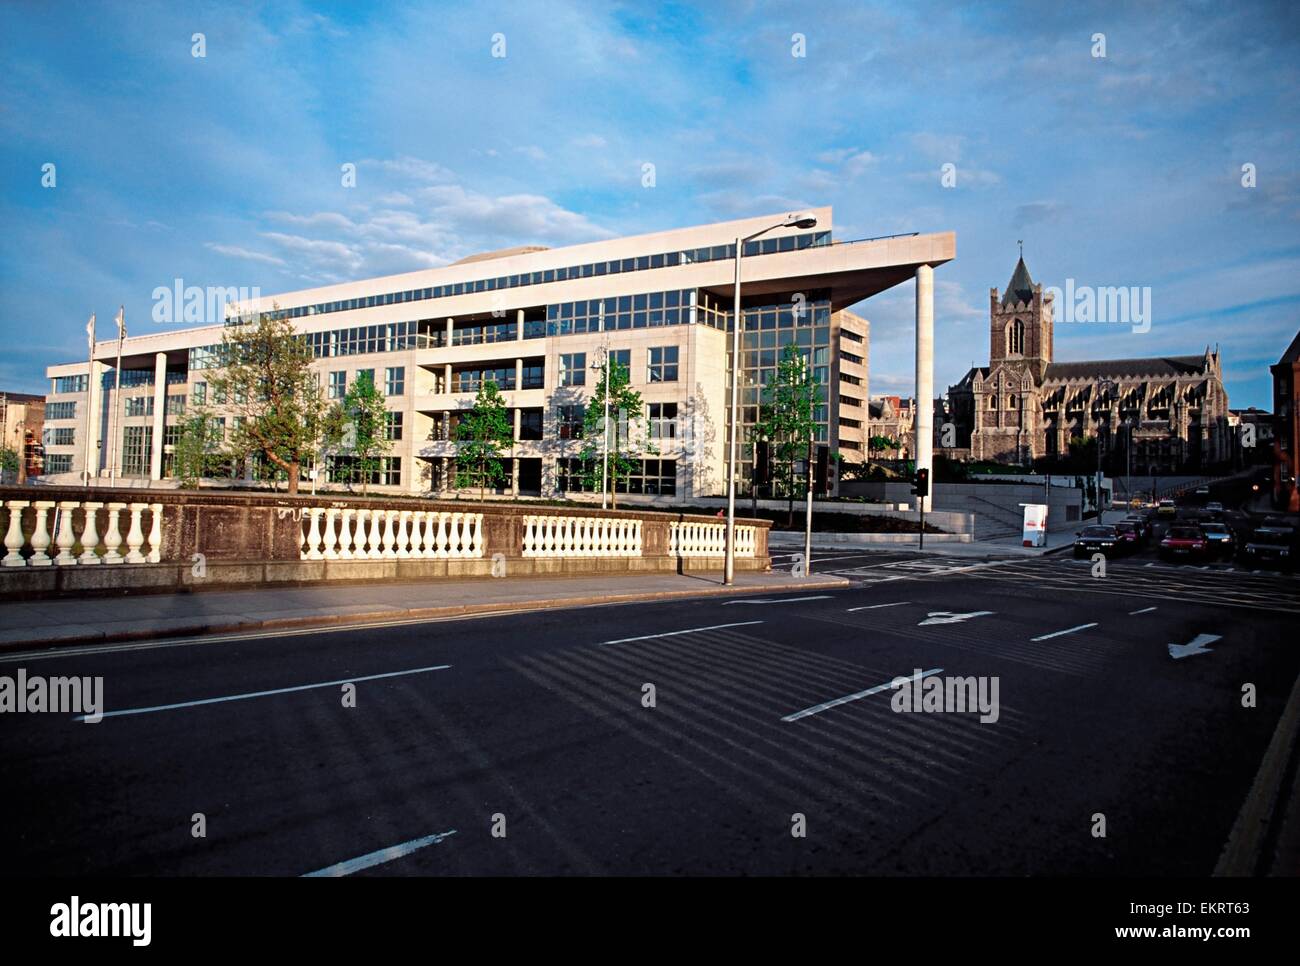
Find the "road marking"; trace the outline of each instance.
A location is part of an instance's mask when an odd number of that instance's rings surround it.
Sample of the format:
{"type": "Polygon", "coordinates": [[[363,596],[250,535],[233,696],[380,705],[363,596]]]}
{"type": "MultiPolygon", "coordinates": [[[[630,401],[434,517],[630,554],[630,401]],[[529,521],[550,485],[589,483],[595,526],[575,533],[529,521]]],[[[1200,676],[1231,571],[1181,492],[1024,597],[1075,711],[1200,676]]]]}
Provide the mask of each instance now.
{"type": "Polygon", "coordinates": [[[1200,633],[1192,641],[1184,645],[1168,644],[1168,651],[1171,657],[1176,660],[1202,653],[1210,653],[1210,649],[1206,645],[1222,639],[1220,635],[1200,633]]]}
{"type": "Polygon", "coordinates": [[[450,836],[457,833],[455,829],[413,840],[355,858],[309,873],[305,873],[302,877],[339,877],[346,876],[358,871],[388,862],[412,853],[427,846],[439,843],[450,836]]]}
{"type": "Polygon", "coordinates": [[[828,599],[833,599],[830,595],[795,597],[775,599],[752,599],[727,601],[725,605],[740,604],[766,604],[790,602],[797,602],[828,599]]]}
{"type": "MultiPolygon", "coordinates": [[[[823,703],[783,717],[782,722],[792,722],[859,699],[888,690],[893,689],[893,681],[823,703]]],[[[936,668],[917,674],[912,674],[903,680],[916,681],[942,672],[943,668],[936,668]]]]}
{"type": "Polygon", "coordinates": [[[903,605],[911,602],[906,601],[887,603],[850,608],[845,612],[853,612],[865,610],[884,608],[903,605]]]}
{"type": "Polygon", "coordinates": [[[919,622],[917,626],[923,626],[941,624],[961,623],[974,617],[991,615],[995,612],[987,611],[980,611],[964,613],[956,613],[944,611],[929,612],[927,619],[919,622]]]}
{"type": "MultiPolygon", "coordinates": [[[[238,694],[158,706],[104,712],[102,718],[149,713],[268,696],[347,684],[430,672],[449,669],[451,665],[441,665],[372,675],[346,678],[340,680],[248,693],[238,694]]],[[[74,720],[85,721],[88,716],[77,716],[74,720]]]]}
{"type": "Polygon", "coordinates": [[[764,621],[747,621],[749,622],[731,623],[683,630],[601,642],[598,646],[602,646],[654,639],[720,629],[760,624],[764,621]]]}
{"type": "Polygon", "coordinates": [[[1068,629],[1032,638],[1031,640],[1037,642],[1061,636],[1097,626],[1097,622],[1093,622],[1068,629]]]}
{"type": "Polygon", "coordinates": [[[1146,608],[1129,612],[1130,616],[1156,611],[1158,608],[1154,606],[1146,608]]]}

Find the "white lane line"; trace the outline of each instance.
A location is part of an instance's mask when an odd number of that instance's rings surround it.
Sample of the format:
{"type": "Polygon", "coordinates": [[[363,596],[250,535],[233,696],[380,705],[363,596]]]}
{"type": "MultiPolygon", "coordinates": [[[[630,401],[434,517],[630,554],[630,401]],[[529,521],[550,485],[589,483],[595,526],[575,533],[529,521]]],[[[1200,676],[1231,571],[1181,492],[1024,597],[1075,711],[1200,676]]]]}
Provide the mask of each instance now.
{"type": "Polygon", "coordinates": [[[725,605],[742,604],[767,604],[809,601],[827,599],[832,599],[831,595],[819,595],[815,596],[794,597],[775,599],[757,599],[735,600],[727,601],[725,605]]]}
{"type": "Polygon", "coordinates": [[[731,623],[649,635],[600,642],[598,646],[603,646],[668,637],[720,629],[760,624],[764,621],[750,621],[746,622],[731,623]]]}
{"type": "Polygon", "coordinates": [[[1097,622],[1093,622],[1064,630],[1032,638],[1031,640],[1037,642],[1069,634],[1086,629],[1098,626],[1097,622]]]}
{"type": "MultiPolygon", "coordinates": [[[[103,712],[103,718],[149,713],[282,694],[359,682],[417,674],[449,669],[451,665],[441,665],[372,675],[347,678],[335,681],[317,683],[249,693],[238,694],[158,706],[103,712]]],[[[78,716],[73,720],[84,721],[89,716],[78,716]]]]}
{"type": "MultiPolygon", "coordinates": [[[[823,703],[783,717],[780,721],[787,722],[792,722],[859,699],[888,690],[893,689],[893,681],[823,703]]],[[[916,681],[942,672],[943,668],[936,668],[917,674],[912,674],[903,680],[916,681]]]]}
{"type": "Polygon", "coordinates": [[[1135,615],[1152,612],[1158,609],[1157,607],[1154,606],[1146,608],[1129,612],[1130,616],[1135,615]]]}
{"type": "Polygon", "coordinates": [[[339,877],[346,876],[358,871],[388,862],[434,844],[438,844],[447,837],[456,834],[456,829],[413,840],[355,858],[309,873],[305,873],[302,877],[339,877]]]}
{"type": "Polygon", "coordinates": [[[887,603],[850,608],[845,612],[852,612],[898,606],[911,603],[907,601],[887,603]]]}

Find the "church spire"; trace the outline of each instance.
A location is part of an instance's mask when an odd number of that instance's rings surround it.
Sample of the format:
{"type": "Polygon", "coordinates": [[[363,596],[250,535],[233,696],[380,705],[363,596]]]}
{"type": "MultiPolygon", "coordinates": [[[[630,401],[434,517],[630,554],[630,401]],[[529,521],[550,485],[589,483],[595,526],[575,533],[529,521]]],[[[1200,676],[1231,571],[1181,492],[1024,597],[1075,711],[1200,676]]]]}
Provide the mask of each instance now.
{"type": "Polygon", "coordinates": [[[1021,247],[1021,253],[1012,276],[1000,302],[1004,306],[1018,302],[1028,302],[1032,300],[1034,284],[1023,259],[1023,247],[1021,247]]]}

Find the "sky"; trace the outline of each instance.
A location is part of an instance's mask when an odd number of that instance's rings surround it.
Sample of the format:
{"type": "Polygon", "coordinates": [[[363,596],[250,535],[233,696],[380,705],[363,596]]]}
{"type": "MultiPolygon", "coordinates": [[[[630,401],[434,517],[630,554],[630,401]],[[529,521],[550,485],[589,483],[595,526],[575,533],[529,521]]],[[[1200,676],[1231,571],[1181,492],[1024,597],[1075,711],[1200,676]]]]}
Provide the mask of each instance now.
{"type": "MultiPolygon", "coordinates": [[[[1300,328],[1300,8],[1286,4],[928,4],[708,2],[228,3],[7,3],[0,12],[0,390],[47,392],[46,365],[85,358],[85,319],[95,311],[105,340],[121,303],[132,335],[151,331],[154,288],[175,285],[258,287],[264,294],[443,265],[475,252],[526,244],[553,246],[831,204],[837,240],[904,232],[955,231],[958,257],[935,271],[936,388],[988,361],[988,289],[1008,284],[1021,240],[1035,282],[1150,290],[1150,326],[1057,321],[1056,360],[1197,354],[1219,346],[1231,407],[1272,407],[1268,372],[1300,328]],[[355,186],[343,186],[342,165],[355,164],[355,186]]],[[[908,394],[913,385],[913,287],[910,281],[854,307],[871,321],[870,391],[908,394]]]]}

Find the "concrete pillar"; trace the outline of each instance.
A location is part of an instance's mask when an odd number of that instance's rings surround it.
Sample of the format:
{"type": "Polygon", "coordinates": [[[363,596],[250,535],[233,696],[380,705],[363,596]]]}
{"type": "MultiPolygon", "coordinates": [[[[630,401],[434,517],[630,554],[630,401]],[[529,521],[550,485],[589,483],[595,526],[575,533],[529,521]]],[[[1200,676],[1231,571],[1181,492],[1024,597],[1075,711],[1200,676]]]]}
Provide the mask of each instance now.
{"type": "Polygon", "coordinates": [[[517,331],[516,340],[519,341],[523,339],[524,335],[525,313],[523,309],[518,309],[516,313],[517,331]]]}
{"type": "MultiPolygon", "coordinates": [[[[920,265],[916,272],[916,336],[915,387],[916,399],[914,452],[916,469],[931,469],[931,495],[934,490],[932,466],[933,426],[933,268],[928,265],[920,265]]],[[[925,499],[925,509],[929,510],[933,497],[925,499]]]]}
{"type": "MultiPolygon", "coordinates": [[[[515,363],[515,388],[517,391],[522,390],[523,366],[523,358],[516,358],[515,363]]],[[[516,439],[518,432],[518,421],[516,418],[516,439]]]]}
{"type": "Polygon", "coordinates": [[[446,341],[446,346],[449,347],[452,345],[454,318],[448,317],[446,321],[445,335],[446,341]]]}
{"type": "Polygon", "coordinates": [[[452,391],[452,364],[448,363],[444,365],[444,379],[443,392],[447,393],[452,391]]]}
{"type": "MultiPolygon", "coordinates": [[[[520,462],[519,457],[512,457],[511,488],[512,495],[518,496],[519,492],[518,478],[520,462]]],[[[522,416],[520,408],[515,407],[513,411],[513,438],[517,448],[520,437],[522,416]]],[[[517,360],[517,386],[519,381],[518,367],[522,367],[522,360],[517,360]]]]}
{"type": "Polygon", "coordinates": [[[167,358],[166,353],[158,352],[155,361],[154,408],[152,424],[151,466],[150,479],[156,481],[162,478],[163,437],[167,392],[166,372],[167,358]]]}

